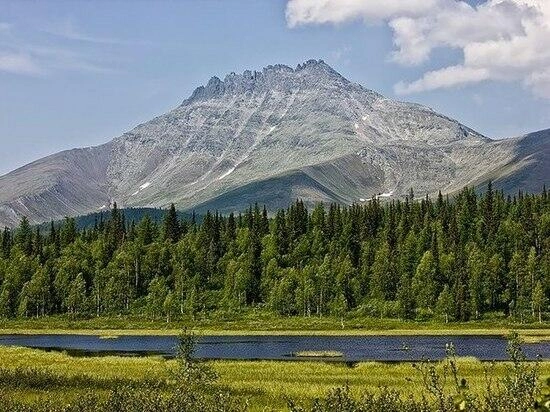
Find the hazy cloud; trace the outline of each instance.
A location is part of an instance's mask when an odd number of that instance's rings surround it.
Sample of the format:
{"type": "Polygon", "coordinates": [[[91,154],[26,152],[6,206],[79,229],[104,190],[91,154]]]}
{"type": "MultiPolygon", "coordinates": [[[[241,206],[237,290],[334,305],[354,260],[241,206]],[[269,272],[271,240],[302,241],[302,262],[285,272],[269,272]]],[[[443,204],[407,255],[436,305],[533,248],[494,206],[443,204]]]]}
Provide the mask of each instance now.
{"type": "Polygon", "coordinates": [[[391,55],[392,60],[402,65],[418,65],[429,61],[434,48],[447,48],[461,50],[463,58],[458,64],[425,73],[421,78],[409,83],[401,82],[395,86],[396,92],[404,94],[469,84],[487,80],[518,81],[538,96],[550,98],[550,49],[547,45],[550,38],[550,0],[489,0],[479,6],[473,6],[461,0],[291,0],[287,4],[286,14],[288,25],[292,27],[305,24],[341,23],[361,19],[368,23],[385,23],[392,29],[395,48],[391,55]]]}
{"type": "MultiPolygon", "coordinates": [[[[98,52],[91,53],[92,49],[71,47],[61,42],[57,46],[48,41],[45,46],[40,40],[31,41],[25,36],[21,36],[25,31],[28,35],[29,30],[23,30],[8,23],[0,22],[0,72],[5,72],[22,75],[46,75],[58,71],[75,71],[99,73],[108,73],[117,71],[96,61],[98,52]]],[[[73,25],[72,34],[76,36],[77,32],[73,25]]],[[[95,43],[99,42],[95,39],[95,43]]]]}
{"type": "Polygon", "coordinates": [[[6,53],[0,53],[0,71],[8,72],[18,74],[35,75],[43,73],[40,68],[33,60],[30,56],[22,54],[6,53]]]}
{"type": "Polygon", "coordinates": [[[82,31],[71,18],[67,18],[63,22],[50,25],[46,28],[43,31],[49,34],[66,39],[75,41],[100,44],[123,45],[148,44],[147,42],[140,41],[126,40],[110,37],[104,37],[91,35],[82,31]]]}
{"type": "Polygon", "coordinates": [[[5,22],[0,22],[0,72],[5,72],[17,74],[32,75],[37,75],[42,73],[41,68],[28,52],[12,47],[13,46],[12,25],[5,22]]]}
{"type": "Polygon", "coordinates": [[[331,61],[337,63],[341,64],[346,65],[350,63],[349,55],[351,51],[351,47],[347,46],[343,46],[331,52],[329,57],[331,61]]]}

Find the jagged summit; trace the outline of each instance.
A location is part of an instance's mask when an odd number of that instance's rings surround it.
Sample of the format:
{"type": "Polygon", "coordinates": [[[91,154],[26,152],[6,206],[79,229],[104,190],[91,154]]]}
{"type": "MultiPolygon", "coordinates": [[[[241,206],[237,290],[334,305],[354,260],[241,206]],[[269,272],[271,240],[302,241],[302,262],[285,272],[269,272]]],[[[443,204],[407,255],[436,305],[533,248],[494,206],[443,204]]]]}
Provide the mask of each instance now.
{"type": "Polygon", "coordinates": [[[240,74],[231,73],[223,78],[213,77],[175,109],[138,126],[102,146],[61,152],[29,164],[0,178],[0,225],[16,225],[23,214],[35,223],[104,209],[115,200],[122,207],[164,207],[173,202],[181,209],[239,211],[256,202],[266,204],[269,209],[284,207],[298,197],[310,204],[318,202],[361,203],[372,197],[397,198],[407,193],[411,187],[419,194],[452,193],[466,185],[477,185],[493,179],[496,186],[512,192],[518,189],[537,190],[550,178],[550,132],[501,141],[493,141],[452,119],[421,105],[391,100],[346,79],[321,60],[309,60],[293,68],[280,64],[266,67],[260,71],[247,70],[240,74]]]}
{"type": "Polygon", "coordinates": [[[198,86],[189,98],[182,103],[187,104],[194,101],[203,100],[218,97],[224,94],[235,94],[246,93],[258,88],[264,90],[275,90],[290,91],[294,88],[303,87],[328,86],[337,87],[350,82],[322,60],[311,59],[293,68],[283,64],[269,65],[260,71],[252,70],[245,70],[242,74],[230,73],[222,80],[214,75],[205,86],[198,86]]]}

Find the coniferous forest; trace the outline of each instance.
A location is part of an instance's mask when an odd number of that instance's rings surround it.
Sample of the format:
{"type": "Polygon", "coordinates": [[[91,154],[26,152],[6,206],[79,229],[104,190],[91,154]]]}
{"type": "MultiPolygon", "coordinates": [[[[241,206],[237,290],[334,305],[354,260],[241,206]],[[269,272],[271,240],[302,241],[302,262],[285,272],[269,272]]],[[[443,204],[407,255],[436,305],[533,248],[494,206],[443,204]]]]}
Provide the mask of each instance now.
{"type": "Polygon", "coordinates": [[[420,320],[437,319],[443,322],[476,320],[491,316],[509,317],[522,321],[542,321],[547,311],[550,294],[550,198],[545,188],[541,194],[504,195],[490,185],[481,195],[467,187],[454,197],[416,198],[412,192],[402,200],[383,202],[375,198],[358,206],[320,205],[309,211],[299,199],[287,209],[268,215],[266,209],[257,205],[242,213],[225,216],[215,213],[180,221],[173,205],[158,223],[147,216],[139,221],[128,221],[115,204],[108,219],[96,221],[93,227],[78,229],[74,219],[68,218],[60,225],[52,223],[49,231],[32,226],[25,217],[16,230],[4,229],[1,238],[0,263],[0,317],[36,317],[58,314],[83,317],[129,314],[168,320],[191,319],[217,311],[237,314],[253,306],[285,316],[370,316],[420,320]]]}

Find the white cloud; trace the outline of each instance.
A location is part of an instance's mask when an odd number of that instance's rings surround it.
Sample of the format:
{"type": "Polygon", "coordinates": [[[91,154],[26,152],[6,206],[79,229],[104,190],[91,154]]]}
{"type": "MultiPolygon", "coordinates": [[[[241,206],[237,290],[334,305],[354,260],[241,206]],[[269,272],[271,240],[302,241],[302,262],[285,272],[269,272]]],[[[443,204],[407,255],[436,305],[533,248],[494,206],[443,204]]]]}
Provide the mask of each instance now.
{"type": "Polygon", "coordinates": [[[395,48],[391,55],[394,62],[404,65],[419,65],[430,60],[432,52],[438,48],[456,49],[462,52],[462,61],[457,64],[425,73],[421,78],[409,83],[401,82],[395,86],[396,92],[405,94],[475,83],[486,80],[509,81],[518,81],[537,95],[550,99],[550,50],[548,43],[550,36],[550,0],[489,0],[478,6],[473,6],[462,0],[290,0],[287,5],[286,16],[290,27],[306,24],[340,23],[360,19],[372,23],[385,23],[392,29],[395,48]]]}
{"type": "Polygon", "coordinates": [[[474,82],[478,82],[489,79],[490,73],[484,68],[471,68],[463,66],[451,66],[440,70],[428,72],[420,79],[410,83],[399,82],[395,87],[397,94],[406,94],[424,91],[463,85],[474,82]]]}
{"type": "Polygon", "coordinates": [[[349,20],[360,19],[367,21],[373,22],[399,16],[409,15],[411,16],[420,15],[428,12],[439,0],[384,0],[382,5],[381,1],[371,0],[290,0],[287,5],[286,15],[289,26],[293,27],[298,25],[314,23],[341,23],[349,20]]]}

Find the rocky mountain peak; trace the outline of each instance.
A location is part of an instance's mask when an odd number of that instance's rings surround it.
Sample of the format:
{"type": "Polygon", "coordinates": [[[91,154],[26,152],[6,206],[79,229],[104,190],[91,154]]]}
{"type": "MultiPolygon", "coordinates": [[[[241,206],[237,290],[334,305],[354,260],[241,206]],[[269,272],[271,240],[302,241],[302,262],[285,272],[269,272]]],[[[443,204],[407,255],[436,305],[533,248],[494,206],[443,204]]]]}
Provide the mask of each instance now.
{"type": "Polygon", "coordinates": [[[192,94],[190,98],[183,102],[186,103],[219,97],[225,94],[238,94],[250,92],[256,90],[277,90],[288,91],[300,87],[314,88],[320,85],[331,85],[338,87],[351,83],[322,60],[311,59],[293,68],[283,64],[270,65],[259,71],[245,70],[241,75],[233,72],[225,76],[224,81],[216,76],[212,77],[205,86],[198,87],[192,94]]]}
{"type": "Polygon", "coordinates": [[[339,73],[321,59],[317,60],[311,59],[302,64],[298,64],[294,72],[308,71],[316,73],[322,75],[342,77],[339,73]]]}

